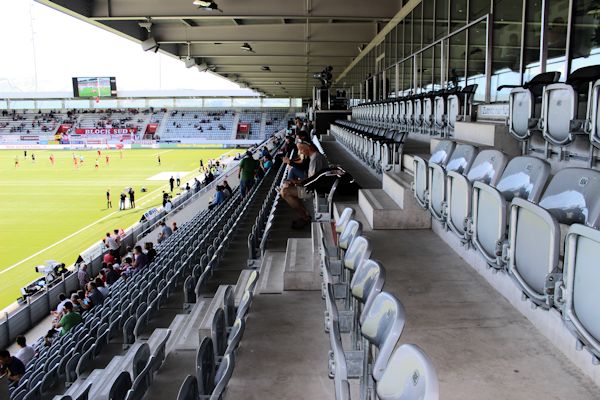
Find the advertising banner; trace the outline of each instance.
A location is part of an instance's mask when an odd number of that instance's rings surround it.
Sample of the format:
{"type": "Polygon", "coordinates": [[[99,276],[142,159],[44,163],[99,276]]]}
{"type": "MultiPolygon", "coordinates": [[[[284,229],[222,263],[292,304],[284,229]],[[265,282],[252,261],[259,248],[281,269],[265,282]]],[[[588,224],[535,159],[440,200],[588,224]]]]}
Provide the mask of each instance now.
{"type": "Polygon", "coordinates": [[[20,140],[25,141],[35,141],[39,140],[39,136],[31,135],[21,135],[20,138],[20,140]]]}
{"type": "Polygon", "coordinates": [[[75,129],[75,133],[79,135],[115,135],[134,134],[137,132],[137,128],[79,128],[75,129]]]}

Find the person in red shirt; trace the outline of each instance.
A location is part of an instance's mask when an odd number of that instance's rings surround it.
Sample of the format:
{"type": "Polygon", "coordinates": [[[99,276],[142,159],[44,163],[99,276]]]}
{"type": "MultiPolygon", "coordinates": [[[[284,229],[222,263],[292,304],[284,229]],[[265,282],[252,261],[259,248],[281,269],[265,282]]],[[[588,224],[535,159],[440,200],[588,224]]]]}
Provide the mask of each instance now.
{"type": "Polygon", "coordinates": [[[109,264],[114,264],[115,260],[114,256],[112,255],[110,251],[109,251],[105,253],[103,257],[103,262],[108,265],[109,264]]]}

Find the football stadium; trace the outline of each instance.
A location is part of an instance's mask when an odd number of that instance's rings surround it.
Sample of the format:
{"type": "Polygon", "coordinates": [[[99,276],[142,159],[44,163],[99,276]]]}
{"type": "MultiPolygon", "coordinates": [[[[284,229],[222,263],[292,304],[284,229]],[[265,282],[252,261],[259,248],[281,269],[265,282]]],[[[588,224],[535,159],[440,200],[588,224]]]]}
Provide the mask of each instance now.
{"type": "Polygon", "coordinates": [[[280,0],[170,0],[6,0],[1,2],[0,138],[0,400],[530,400],[600,400],[600,4],[593,0],[280,0]]]}

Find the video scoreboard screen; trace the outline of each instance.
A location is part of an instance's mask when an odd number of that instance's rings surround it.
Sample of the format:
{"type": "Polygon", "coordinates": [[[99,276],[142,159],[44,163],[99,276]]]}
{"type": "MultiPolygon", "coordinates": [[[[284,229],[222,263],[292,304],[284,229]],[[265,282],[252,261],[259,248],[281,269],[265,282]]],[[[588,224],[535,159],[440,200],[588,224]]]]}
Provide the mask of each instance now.
{"type": "Polygon", "coordinates": [[[72,77],[74,97],[83,98],[110,97],[117,97],[116,78],[114,77],[72,77]]]}

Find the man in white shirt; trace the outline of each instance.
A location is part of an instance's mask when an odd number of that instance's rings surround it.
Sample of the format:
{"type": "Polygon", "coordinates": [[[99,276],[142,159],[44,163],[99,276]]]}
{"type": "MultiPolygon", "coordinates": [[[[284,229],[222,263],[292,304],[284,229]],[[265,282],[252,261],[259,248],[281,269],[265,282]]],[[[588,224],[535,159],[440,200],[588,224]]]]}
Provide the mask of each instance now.
{"type": "Polygon", "coordinates": [[[32,346],[27,346],[25,336],[21,335],[16,338],[17,344],[19,348],[18,352],[14,356],[19,359],[25,366],[29,363],[34,356],[35,355],[35,351],[32,346]]]}
{"type": "Polygon", "coordinates": [[[116,250],[120,247],[119,246],[116,241],[111,235],[108,231],[106,234],[106,239],[105,239],[107,246],[109,249],[110,250],[116,250]]]}

